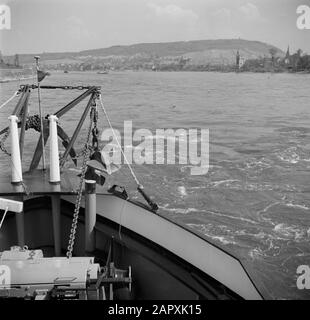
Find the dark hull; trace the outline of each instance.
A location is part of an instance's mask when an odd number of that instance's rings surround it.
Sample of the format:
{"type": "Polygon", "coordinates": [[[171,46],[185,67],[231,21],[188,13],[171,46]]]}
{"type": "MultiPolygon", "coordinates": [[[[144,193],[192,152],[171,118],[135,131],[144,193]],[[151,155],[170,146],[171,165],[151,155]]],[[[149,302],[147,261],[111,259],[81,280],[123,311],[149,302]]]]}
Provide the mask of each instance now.
{"type": "MultiPolygon", "coordinates": [[[[122,268],[132,267],[133,287],[131,298],[136,299],[238,299],[247,298],[241,296],[197,267],[192,263],[173,253],[157,243],[126,227],[126,221],[122,226],[101,214],[101,210],[111,210],[110,208],[97,208],[96,237],[96,249],[91,255],[104,264],[107,256],[112,236],[114,240],[114,260],[117,267],[122,268]]],[[[41,248],[48,255],[53,255],[53,226],[50,196],[32,198],[24,201],[25,243],[30,249],[41,248]]],[[[74,208],[74,195],[68,200],[61,199],[61,241],[62,253],[65,255],[74,208]]],[[[12,215],[7,218],[4,229],[1,234],[0,251],[6,250],[11,246],[17,244],[16,220],[12,215]]],[[[74,250],[74,254],[78,256],[85,256],[84,209],[80,209],[79,225],[74,250]]],[[[141,206],[135,205],[111,195],[98,195],[100,203],[100,196],[106,203],[112,200],[119,204],[128,203],[132,207],[152,215],[156,215],[148,211],[141,206]]],[[[250,297],[259,299],[259,295],[250,297]]]]}

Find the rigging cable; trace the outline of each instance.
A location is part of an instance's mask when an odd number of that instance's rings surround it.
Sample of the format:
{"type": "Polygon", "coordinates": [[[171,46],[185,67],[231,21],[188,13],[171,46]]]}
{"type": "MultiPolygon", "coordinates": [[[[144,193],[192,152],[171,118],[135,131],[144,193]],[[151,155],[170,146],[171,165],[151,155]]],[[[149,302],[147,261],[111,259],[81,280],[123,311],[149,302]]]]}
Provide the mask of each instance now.
{"type": "Polygon", "coordinates": [[[0,230],[2,226],[2,225],[7,214],[9,208],[7,206],[5,210],[5,211],[1,220],[0,225],[0,230]]]}
{"type": "Polygon", "coordinates": [[[128,167],[132,176],[136,183],[138,188],[137,188],[139,192],[143,197],[155,213],[158,209],[158,205],[154,202],[151,199],[144,191],[144,187],[143,186],[139,181],[123,150],[123,149],[119,141],[112,125],[103,103],[101,94],[99,94],[99,98],[101,107],[107,119],[109,125],[112,131],[114,138],[115,138],[119,148],[120,148],[121,152],[128,167]]]}
{"type": "Polygon", "coordinates": [[[106,118],[111,129],[114,137],[115,138],[119,148],[120,148],[121,152],[128,167],[130,171],[132,176],[137,184],[139,188],[143,189],[143,186],[138,179],[124,152],[122,147],[119,141],[112,125],[109,117],[104,106],[101,95],[101,93],[99,97],[100,99],[100,104],[104,114],[105,114],[106,118]]]}
{"type": "Polygon", "coordinates": [[[16,91],[12,97],[11,97],[5,102],[0,106],[0,110],[15,98],[19,93],[19,91],[16,91]]]}

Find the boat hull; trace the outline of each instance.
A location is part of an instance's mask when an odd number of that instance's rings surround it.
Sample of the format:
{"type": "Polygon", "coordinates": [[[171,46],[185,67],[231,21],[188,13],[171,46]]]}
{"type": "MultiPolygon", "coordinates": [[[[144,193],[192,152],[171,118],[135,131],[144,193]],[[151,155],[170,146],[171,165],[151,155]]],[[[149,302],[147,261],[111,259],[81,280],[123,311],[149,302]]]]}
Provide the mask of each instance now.
{"type": "MultiPolygon", "coordinates": [[[[99,262],[105,263],[112,237],[114,241],[114,260],[116,265],[121,268],[132,267],[133,283],[133,290],[130,297],[136,299],[174,299],[178,300],[187,299],[261,299],[261,296],[239,261],[184,227],[178,225],[166,218],[156,214],[142,206],[109,194],[97,194],[97,213],[95,231],[95,250],[92,254],[96,257],[99,262]]],[[[50,196],[30,198],[24,201],[25,242],[31,249],[38,248],[43,248],[47,254],[53,255],[54,236],[50,196]]],[[[74,208],[75,196],[63,195],[61,199],[61,247],[64,254],[67,246],[74,208]]],[[[17,244],[17,239],[15,219],[11,215],[6,222],[6,226],[0,235],[0,251],[6,250],[11,246],[17,244]]],[[[74,256],[85,256],[85,216],[83,199],[81,206],[79,221],[74,250],[74,256]]]]}

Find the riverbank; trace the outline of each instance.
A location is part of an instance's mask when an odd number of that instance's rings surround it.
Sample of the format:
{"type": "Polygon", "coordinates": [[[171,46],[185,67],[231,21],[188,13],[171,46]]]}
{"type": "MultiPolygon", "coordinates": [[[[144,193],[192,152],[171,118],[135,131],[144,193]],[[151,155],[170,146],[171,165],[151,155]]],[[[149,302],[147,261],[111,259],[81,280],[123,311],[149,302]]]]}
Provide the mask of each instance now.
{"type": "Polygon", "coordinates": [[[23,69],[0,69],[0,83],[4,83],[16,81],[20,81],[24,80],[31,79],[35,78],[35,76],[32,69],[30,68],[27,68],[23,69]]]}

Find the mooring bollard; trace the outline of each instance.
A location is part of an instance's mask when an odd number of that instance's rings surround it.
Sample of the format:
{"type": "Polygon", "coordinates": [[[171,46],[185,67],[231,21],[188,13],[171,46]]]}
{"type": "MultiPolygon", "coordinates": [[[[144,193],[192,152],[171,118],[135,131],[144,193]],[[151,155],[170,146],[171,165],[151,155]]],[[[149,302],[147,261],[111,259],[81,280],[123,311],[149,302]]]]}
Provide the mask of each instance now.
{"type": "MultiPolygon", "coordinates": [[[[60,188],[60,178],[59,155],[58,141],[57,126],[57,122],[58,118],[54,115],[49,115],[49,125],[50,147],[50,169],[49,182],[55,186],[60,188]]],[[[51,195],[52,207],[53,229],[54,241],[55,255],[60,257],[61,253],[61,229],[60,220],[61,214],[60,195],[51,195]]]]}
{"type": "MultiPolygon", "coordinates": [[[[21,160],[19,139],[18,132],[18,117],[15,115],[11,115],[9,118],[10,122],[9,129],[10,127],[11,143],[11,182],[14,186],[14,191],[23,193],[22,180],[23,182],[21,160]]],[[[22,212],[15,214],[17,233],[17,240],[19,246],[25,246],[24,213],[22,212]]],[[[18,200],[22,200],[22,196],[15,199],[18,200]]]]}
{"type": "Polygon", "coordinates": [[[87,252],[91,252],[95,250],[95,235],[96,213],[96,181],[92,180],[85,180],[85,251],[87,252]]]}
{"type": "Polygon", "coordinates": [[[10,123],[11,145],[11,160],[12,162],[11,167],[11,171],[12,175],[11,180],[12,184],[21,184],[23,180],[22,175],[22,169],[21,162],[20,149],[18,131],[18,125],[17,127],[18,120],[17,116],[13,115],[9,116],[10,123]]]}
{"type": "Polygon", "coordinates": [[[59,156],[58,142],[57,127],[57,122],[58,118],[54,115],[50,115],[49,118],[49,123],[50,145],[50,180],[49,178],[50,183],[60,183],[60,177],[59,156]]]}

